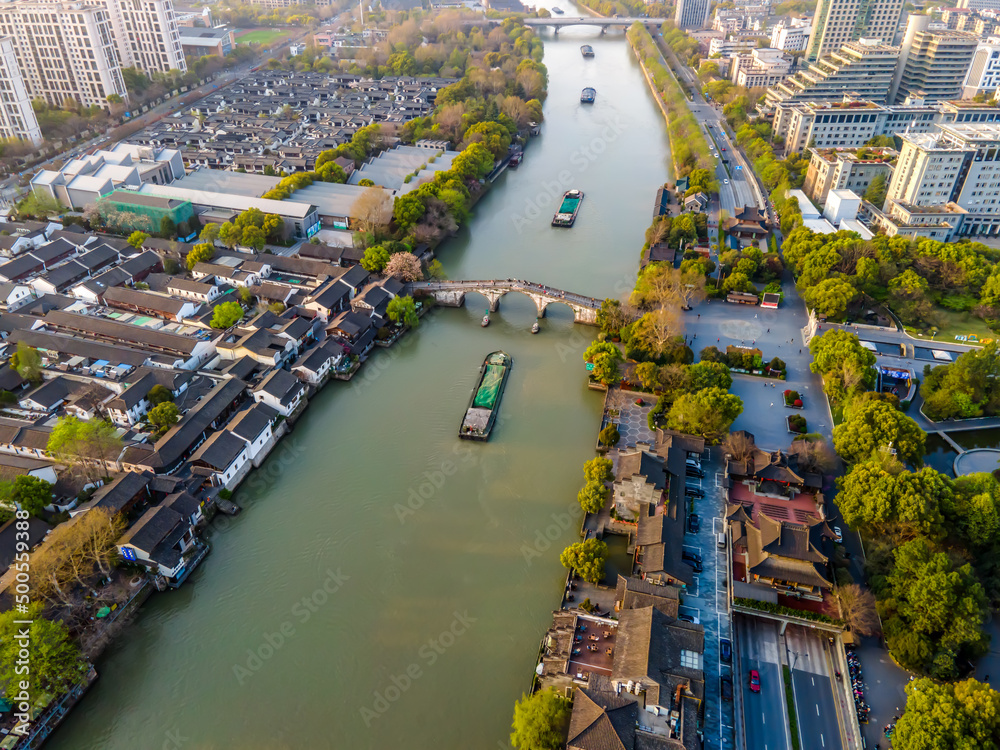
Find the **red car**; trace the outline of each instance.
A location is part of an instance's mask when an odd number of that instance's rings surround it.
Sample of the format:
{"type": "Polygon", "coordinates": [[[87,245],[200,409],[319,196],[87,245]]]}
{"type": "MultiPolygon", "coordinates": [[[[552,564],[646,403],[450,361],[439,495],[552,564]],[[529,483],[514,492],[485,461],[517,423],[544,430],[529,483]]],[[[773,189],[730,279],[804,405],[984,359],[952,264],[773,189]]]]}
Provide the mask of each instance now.
{"type": "Polygon", "coordinates": [[[759,673],[756,669],[750,670],[750,678],[749,683],[751,692],[758,693],[760,692],[760,678],[759,673]]]}

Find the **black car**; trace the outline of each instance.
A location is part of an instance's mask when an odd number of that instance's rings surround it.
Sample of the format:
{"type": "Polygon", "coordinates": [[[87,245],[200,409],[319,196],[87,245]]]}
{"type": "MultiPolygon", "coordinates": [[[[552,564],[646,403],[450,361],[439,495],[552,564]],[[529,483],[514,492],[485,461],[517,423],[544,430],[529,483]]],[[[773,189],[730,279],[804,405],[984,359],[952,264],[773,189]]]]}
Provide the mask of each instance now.
{"type": "Polygon", "coordinates": [[[722,675],[721,680],[721,696],[723,701],[732,701],[733,697],[733,687],[731,678],[722,675]]]}
{"type": "Polygon", "coordinates": [[[727,639],[720,639],[720,657],[723,662],[727,663],[731,663],[732,657],[732,647],[731,642],[727,639]]]}
{"type": "Polygon", "coordinates": [[[700,488],[689,486],[685,486],[685,493],[688,497],[701,498],[705,497],[704,491],[700,488]]]}
{"type": "Polygon", "coordinates": [[[699,573],[703,571],[702,564],[698,561],[686,558],[682,561],[686,564],[692,567],[695,573],[699,573]]]}
{"type": "Polygon", "coordinates": [[[704,478],[705,474],[703,470],[697,467],[692,466],[688,465],[686,468],[686,476],[691,477],[704,478]]]}
{"type": "Polygon", "coordinates": [[[697,552],[693,552],[685,550],[682,550],[682,559],[685,560],[692,561],[700,563],[702,562],[702,556],[697,552]]]}
{"type": "Polygon", "coordinates": [[[688,517],[687,525],[687,529],[689,533],[697,533],[700,527],[700,520],[698,514],[691,513],[688,517]]]}
{"type": "Polygon", "coordinates": [[[680,613],[682,614],[678,614],[678,619],[682,621],[694,624],[694,619],[691,615],[680,613]]]}

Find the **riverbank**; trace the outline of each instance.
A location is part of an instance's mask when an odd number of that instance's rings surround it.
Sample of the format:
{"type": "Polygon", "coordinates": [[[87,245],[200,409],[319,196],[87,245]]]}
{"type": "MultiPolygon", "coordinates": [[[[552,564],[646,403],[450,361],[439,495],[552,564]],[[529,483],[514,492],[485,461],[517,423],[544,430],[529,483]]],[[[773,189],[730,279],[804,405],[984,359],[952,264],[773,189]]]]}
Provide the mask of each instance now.
{"type": "MultiPolygon", "coordinates": [[[[129,635],[113,644],[99,664],[103,677],[50,743],[59,750],[122,750],[179,735],[200,746],[287,747],[404,746],[413,750],[507,743],[510,705],[520,691],[564,576],[548,563],[574,536],[576,524],[564,525],[583,460],[593,452],[592,426],[600,417],[601,401],[578,384],[592,330],[575,327],[569,309],[553,304],[534,337],[535,303],[518,293],[505,296],[488,329],[478,326],[487,300],[473,295],[462,310],[436,308],[392,348],[375,350],[353,381],[328,386],[316,394],[294,430],[232,496],[246,511],[236,518],[217,518],[211,530],[212,564],[201,566],[187,586],[147,602],[129,635]],[[509,352],[517,362],[506,388],[499,422],[488,444],[463,443],[455,433],[483,356],[496,348],[509,352]],[[489,678],[460,691],[472,665],[489,678]],[[419,675],[404,692],[395,687],[411,666],[419,675]],[[246,712],[243,706],[267,704],[268,712],[246,712]],[[440,721],[442,705],[448,705],[450,721],[440,721]]],[[[668,161],[667,141],[632,55],[620,37],[583,28],[565,30],[545,43],[551,93],[545,105],[546,124],[519,169],[505,171],[482,197],[470,222],[436,250],[451,278],[526,278],[602,298],[631,288],[650,203],[668,161]],[[587,192],[575,229],[561,232],[549,226],[556,198],[572,186],[587,192]],[[578,92],[587,83],[605,92],[592,109],[581,110],[578,92]],[[584,66],[578,54],[581,38],[594,45],[601,65],[584,66]]]]}

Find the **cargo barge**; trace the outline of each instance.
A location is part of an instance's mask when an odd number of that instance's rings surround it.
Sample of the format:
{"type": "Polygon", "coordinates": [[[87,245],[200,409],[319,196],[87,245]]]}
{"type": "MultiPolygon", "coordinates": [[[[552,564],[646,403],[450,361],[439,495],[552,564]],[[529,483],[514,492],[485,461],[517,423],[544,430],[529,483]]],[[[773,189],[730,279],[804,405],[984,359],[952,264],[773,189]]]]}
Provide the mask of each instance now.
{"type": "Polygon", "coordinates": [[[552,226],[559,227],[572,227],[575,222],[578,212],[584,196],[583,192],[575,189],[566,192],[558,210],[552,220],[552,226]]]}
{"type": "Polygon", "coordinates": [[[487,441],[495,422],[504,388],[512,365],[512,360],[505,352],[498,350],[487,355],[480,370],[480,378],[471,398],[459,432],[459,437],[466,440],[487,441]]]}
{"type": "Polygon", "coordinates": [[[593,50],[592,46],[588,45],[582,45],[581,50],[582,56],[586,58],[591,58],[595,56],[594,50],[593,50]]]}
{"type": "Polygon", "coordinates": [[[594,103],[596,96],[596,90],[592,87],[587,87],[582,90],[580,99],[581,103],[594,103]]]}

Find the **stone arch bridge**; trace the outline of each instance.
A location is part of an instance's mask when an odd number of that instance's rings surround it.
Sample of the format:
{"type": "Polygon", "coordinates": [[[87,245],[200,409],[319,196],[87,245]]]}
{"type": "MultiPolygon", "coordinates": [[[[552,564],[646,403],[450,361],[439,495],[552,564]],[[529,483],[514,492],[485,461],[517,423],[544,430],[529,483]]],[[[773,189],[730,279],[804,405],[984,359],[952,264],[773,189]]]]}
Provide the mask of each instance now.
{"type": "Polygon", "coordinates": [[[477,292],[488,299],[490,312],[495,312],[499,310],[500,299],[505,295],[512,292],[522,293],[532,299],[535,304],[539,317],[544,317],[546,308],[552,303],[563,303],[573,310],[575,323],[597,325],[597,313],[603,300],[549,287],[545,285],[523,280],[508,279],[506,280],[477,280],[431,281],[412,282],[409,286],[413,292],[423,292],[433,297],[441,306],[458,307],[464,306],[467,292],[477,292]]]}

